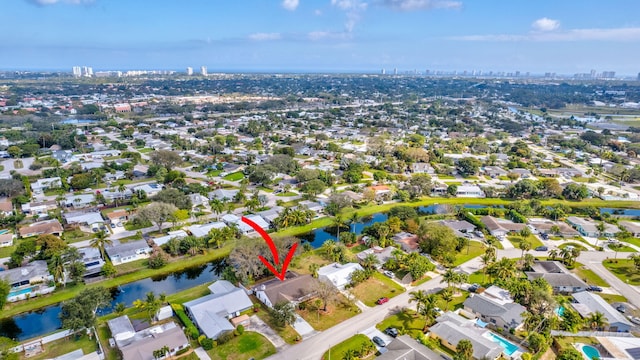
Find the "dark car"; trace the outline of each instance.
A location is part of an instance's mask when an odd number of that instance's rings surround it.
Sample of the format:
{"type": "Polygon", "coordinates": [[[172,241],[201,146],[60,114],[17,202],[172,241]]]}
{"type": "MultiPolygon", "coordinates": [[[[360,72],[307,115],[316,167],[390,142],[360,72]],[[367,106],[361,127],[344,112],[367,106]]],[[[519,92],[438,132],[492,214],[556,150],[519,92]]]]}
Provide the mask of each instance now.
{"type": "Polygon", "coordinates": [[[625,313],[626,311],[626,309],[624,305],[621,304],[617,306],[616,309],[617,310],[621,313],[625,313]]]}
{"type": "Polygon", "coordinates": [[[397,329],[392,327],[389,327],[384,330],[384,333],[395,338],[396,337],[398,336],[398,331],[397,329]]]}
{"type": "Polygon", "coordinates": [[[535,251],[548,251],[548,247],[546,246],[539,246],[535,248],[535,251]]]}
{"type": "Polygon", "coordinates": [[[479,289],[480,285],[475,283],[471,285],[468,289],[469,292],[475,292],[479,289]]]}
{"type": "Polygon", "coordinates": [[[378,299],[376,303],[379,305],[381,305],[389,301],[390,300],[386,297],[382,297],[378,299]]]}
{"type": "Polygon", "coordinates": [[[381,337],[375,336],[372,339],[373,342],[377,345],[381,347],[386,347],[385,341],[380,338],[381,337]]]}
{"type": "Polygon", "coordinates": [[[597,286],[589,286],[585,289],[588,291],[597,292],[602,292],[602,288],[597,286]]]}

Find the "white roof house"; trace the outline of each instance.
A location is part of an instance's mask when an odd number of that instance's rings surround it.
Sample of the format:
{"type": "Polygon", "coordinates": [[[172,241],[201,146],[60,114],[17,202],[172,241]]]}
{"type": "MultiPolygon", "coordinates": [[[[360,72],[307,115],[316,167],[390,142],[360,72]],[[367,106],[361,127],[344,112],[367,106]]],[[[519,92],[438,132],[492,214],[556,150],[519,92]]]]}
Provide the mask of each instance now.
{"type": "Polygon", "coordinates": [[[198,238],[202,237],[207,236],[212,229],[219,229],[223,228],[227,226],[224,222],[213,222],[212,223],[197,225],[192,225],[186,228],[192,235],[198,238]]]}
{"type": "Polygon", "coordinates": [[[173,239],[181,239],[186,237],[189,235],[183,230],[177,230],[175,231],[169,231],[167,235],[161,237],[155,238],[152,239],[157,246],[161,246],[173,239]]]}
{"type": "Polygon", "coordinates": [[[584,318],[589,317],[592,313],[599,312],[603,314],[607,321],[609,331],[628,332],[633,326],[627,319],[626,317],[615,309],[600,296],[591,292],[585,291],[572,294],[574,300],[575,302],[570,305],[584,318]]]}
{"type": "Polygon", "coordinates": [[[351,279],[351,275],[354,271],[359,270],[363,270],[362,266],[357,263],[348,263],[342,265],[338,263],[334,263],[321,267],[318,271],[318,276],[319,280],[324,281],[330,283],[334,286],[340,290],[344,289],[346,285],[350,284],[351,279]]]}

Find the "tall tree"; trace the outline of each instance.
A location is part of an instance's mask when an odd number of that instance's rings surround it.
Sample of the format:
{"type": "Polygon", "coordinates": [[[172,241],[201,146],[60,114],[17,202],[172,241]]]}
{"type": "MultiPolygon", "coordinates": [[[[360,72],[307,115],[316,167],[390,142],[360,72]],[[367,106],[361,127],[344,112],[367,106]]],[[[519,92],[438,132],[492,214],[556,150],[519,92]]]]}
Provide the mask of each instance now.
{"type": "Polygon", "coordinates": [[[466,339],[461,339],[456,346],[456,355],[454,356],[454,360],[469,360],[473,359],[473,345],[470,340],[466,339]]]}
{"type": "Polygon", "coordinates": [[[95,234],[95,238],[90,240],[90,245],[91,247],[99,249],[100,252],[103,259],[106,259],[105,254],[105,247],[110,246],[114,243],[113,242],[110,238],[109,240],[107,233],[103,230],[101,230],[96,233],[95,234]]]}
{"type": "Polygon", "coordinates": [[[73,299],[63,303],[61,308],[60,317],[62,321],[62,327],[70,330],[74,332],[84,328],[89,328],[95,326],[97,320],[96,315],[98,310],[109,305],[111,299],[109,291],[102,287],[87,288],[81,292],[73,299]]]}
{"type": "Polygon", "coordinates": [[[150,222],[155,224],[160,231],[162,228],[162,224],[172,218],[174,214],[178,209],[177,207],[171,204],[160,202],[154,202],[150,204],[139,210],[136,216],[140,219],[145,222],[150,222]]]}

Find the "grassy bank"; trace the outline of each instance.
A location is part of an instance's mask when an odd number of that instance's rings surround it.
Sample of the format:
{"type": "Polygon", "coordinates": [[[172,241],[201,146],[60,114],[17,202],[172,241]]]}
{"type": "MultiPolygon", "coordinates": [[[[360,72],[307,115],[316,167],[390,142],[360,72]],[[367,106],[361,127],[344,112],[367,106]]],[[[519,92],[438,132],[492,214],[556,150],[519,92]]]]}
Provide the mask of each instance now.
{"type": "Polygon", "coordinates": [[[143,269],[110,279],[86,285],[79,285],[71,287],[67,287],[57,291],[52,294],[34,298],[29,300],[11,304],[7,304],[2,311],[2,318],[10,317],[21,313],[35,310],[44,307],[56,304],[74,297],[81,291],[86,288],[101,286],[106,288],[110,288],[125,284],[153,276],[163,275],[182,270],[190,267],[204,264],[228,256],[235,243],[228,243],[224,247],[214,250],[209,250],[206,254],[193,257],[189,257],[177,259],[160,269],[151,269],[147,268],[143,269]]]}

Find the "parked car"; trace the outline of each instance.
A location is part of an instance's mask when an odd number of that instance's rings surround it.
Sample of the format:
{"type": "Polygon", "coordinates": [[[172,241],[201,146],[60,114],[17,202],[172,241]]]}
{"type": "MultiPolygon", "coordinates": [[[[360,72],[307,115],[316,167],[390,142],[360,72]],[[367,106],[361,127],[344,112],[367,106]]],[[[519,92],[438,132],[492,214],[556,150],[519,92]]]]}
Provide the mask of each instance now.
{"type": "Polygon", "coordinates": [[[623,305],[621,304],[617,306],[616,309],[617,310],[621,313],[625,313],[626,311],[626,307],[623,305]]]}
{"type": "Polygon", "coordinates": [[[380,337],[376,336],[375,335],[372,339],[373,342],[377,345],[381,347],[386,347],[386,343],[380,337]]]}
{"type": "Polygon", "coordinates": [[[629,316],[629,320],[633,323],[637,325],[640,325],[640,318],[636,317],[633,317],[629,316]]]}
{"type": "Polygon", "coordinates": [[[539,246],[535,248],[535,251],[548,251],[548,247],[546,246],[539,246]]]}
{"type": "Polygon", "coordinates": [[[469,292],[475,292],[479,289],[480,285],[475,283],[471,285],[468,289],[469,292]]]}
{"type": "Polygon", "coordinates": [[[591,285],[593,286],[589,286],[585,289],[588,291],[598,292],[602,292],[602,288],[597,286],[595,286],[591,285]]]}
{"type": "Polygon", "coordinates": [[[393,278],[395,276],[393,272],[388,270],[386,270],[382,273],[385,275],[391,278],[393,278]]]}
{"type": "Polygon", "coordinates": [[[384,330],[384,333],[394,338],[398,336],[398,331],[397,329],[392,327],[389,327],[384,330]]]}
{"type": "Polygon", "coordinates": [[[379,305],[381,305],[388,302],[390,300],[386,297],[382,297],[378,299],[376,303],[379,305]]]}

